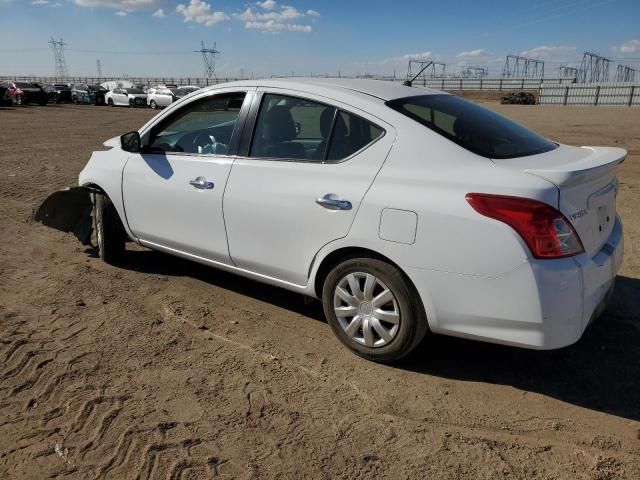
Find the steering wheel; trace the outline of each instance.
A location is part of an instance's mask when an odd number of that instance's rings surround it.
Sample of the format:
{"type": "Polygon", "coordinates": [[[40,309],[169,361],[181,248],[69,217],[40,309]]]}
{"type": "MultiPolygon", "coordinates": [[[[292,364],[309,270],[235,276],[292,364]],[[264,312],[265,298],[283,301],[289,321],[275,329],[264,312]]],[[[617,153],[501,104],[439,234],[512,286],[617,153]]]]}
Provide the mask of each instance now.
{"type": "Polygon", "coordinates": [[[204,132],[200,132],[194,136],[192,143],[194,148],[195,152],[206,154],[207,153],[215,153],[217,142],[214,136],[204,132]]]}

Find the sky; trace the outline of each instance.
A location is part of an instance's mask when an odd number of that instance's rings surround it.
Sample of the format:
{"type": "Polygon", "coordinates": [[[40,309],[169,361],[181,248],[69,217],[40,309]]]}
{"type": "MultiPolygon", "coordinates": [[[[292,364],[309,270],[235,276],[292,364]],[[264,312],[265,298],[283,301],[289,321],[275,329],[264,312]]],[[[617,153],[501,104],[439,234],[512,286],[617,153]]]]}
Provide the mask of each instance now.
{"type": "Polygon", "coordinates": [[[197,52],[203,40],[206,47],[216,46],[220,53],[216,61],[218,77],[327,74],[387,74],[406,75],[408,60],[432,59],[447,64],[447,74],[456,74],[466,67],[486,67],[492,76],[501,74],[507,53],[545,60],[545,74],[552,76],[561,64],[579,65],[584,51],[591,51],[613,59],[612,75],[618,62],[640,69],[640,0],[458,0],[451,2],[420,0],[341,0],[267,0],[254,2],[209,0],[0,0],[0,75],[54,75],[54,56],[49,41],[52,37],[66,41],[65,57],[70,75],[96,76],[98,59],[104,76],[203,76],[202,58],[197,52]]]}

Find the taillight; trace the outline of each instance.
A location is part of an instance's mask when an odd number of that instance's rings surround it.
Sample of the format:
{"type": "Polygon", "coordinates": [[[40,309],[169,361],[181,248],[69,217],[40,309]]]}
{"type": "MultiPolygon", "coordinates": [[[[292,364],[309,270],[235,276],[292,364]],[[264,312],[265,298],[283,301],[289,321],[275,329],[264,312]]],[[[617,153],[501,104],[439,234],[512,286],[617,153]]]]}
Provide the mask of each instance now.
{"type": "Polygon", "coordinates": [[[543,259],[569,257],[584,252],[583,246],[575,230],[563,214],[547,204],[536,200],[518,197],[475,193],[466,194],[466,199],[473,208],[482,215],[504,222],[513,228],[524,240],[534,257],[543,259]]]}

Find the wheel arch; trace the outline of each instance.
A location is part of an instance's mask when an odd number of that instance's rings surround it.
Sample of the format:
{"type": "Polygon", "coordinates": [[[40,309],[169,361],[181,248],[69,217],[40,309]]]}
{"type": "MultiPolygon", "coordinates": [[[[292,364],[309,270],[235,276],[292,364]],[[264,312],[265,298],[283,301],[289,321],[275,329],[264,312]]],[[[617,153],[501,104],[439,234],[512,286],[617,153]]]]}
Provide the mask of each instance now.
{"type": "Polygon", "coordinates": [[[133,234],[129,227],[124,209],[120,192],[116,193],[119,197],[110,194],[108,190],[104,188],[93,180],[88,180],[81,185],[92,193],[100,193],[108,197],[114,207],[127,235],[133,241],[137,242],[136,238],[133,234]]]}
{"type": "MultiPolygon", "coordinates": [[[[313,292],[317,298],[321,299],[323,286],[325,279],[333,267],[346,260],[352,258],[371,258],[383,261],[397,268],[403,275],[405,279],[417,295],[418,291],[414,283],[401,266],[390,258],[376,251],[369,248],[357,246],[345,246],[336,249],[324,256],[317,267],[315,276],[313,279],[313,292]]],[[[424,307],[422,299],[419,299],[423,309],[424,307]]]]}

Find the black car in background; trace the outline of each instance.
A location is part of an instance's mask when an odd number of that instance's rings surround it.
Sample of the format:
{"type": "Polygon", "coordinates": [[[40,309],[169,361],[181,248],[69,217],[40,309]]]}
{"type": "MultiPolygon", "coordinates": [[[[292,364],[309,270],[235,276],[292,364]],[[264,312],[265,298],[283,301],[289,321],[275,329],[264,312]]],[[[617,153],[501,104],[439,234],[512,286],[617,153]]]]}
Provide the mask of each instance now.
{"type": "Polygon", "coordinates": [[[200,89],[199,87],[193,86],[181,86],[183,87],[171,88],[171,90],[175,97],[175,101],[176,101],[191,93],[200,89]]]}
{"type": "Polygon", "coordinates": [[[9,97],[8,92],[8,88],[6,84],[0,83],[0,106],[3,106],[11,103],[9,97]]]}
{"type": "Polygon", "coordinates": [[[71,88],[69,84],[54,83],[47,86],[55,91],[56,103],[67,103],[72,101],[71,92],[71,88]]]}

